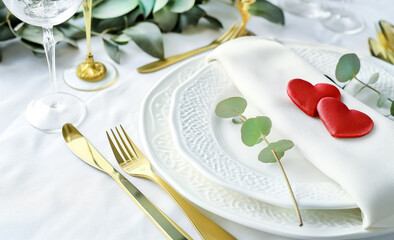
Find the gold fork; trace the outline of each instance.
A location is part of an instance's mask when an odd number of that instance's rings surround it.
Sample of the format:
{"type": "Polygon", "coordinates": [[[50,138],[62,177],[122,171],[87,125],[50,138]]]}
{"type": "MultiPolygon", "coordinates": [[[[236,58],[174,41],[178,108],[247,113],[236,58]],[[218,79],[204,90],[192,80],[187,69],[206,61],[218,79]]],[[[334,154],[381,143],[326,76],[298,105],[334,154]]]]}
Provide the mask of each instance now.
{"type": "Polygon", "coordinates": [[[220,36],[211,43],[209,45],[184,53],[159,60],[145,65],[137,69],[138,72],[143,73],[148,73],[153,72],[159,70],[176,63],[190,57],[211,49],[215,48],[220,45],[228,41],[240,36],[240,32],[243,31],[244,27],[238,23],[234,23],[223,35],[220,36]]]}
{"type": "Polygon", "coordinates": [[[235,239],[233,236],[200,212],[187,201],[162,179],[152,171],[150,163],[146,156],[140,151],[127,134],[120,124],[121,131],[123,132],[124,138],[118,129],[116,127],[117,136],[111,128],[111,132],[116,143],[117,147],[115,145],[108,132],[106,132],[111,147],[117,161],[121,168],[128,174],[132,176],[146,178],[153,181],[166,191],[170,197],[174,200],[179,207],[188,218],[199,234],[203,239],[210,240],[224,240],[222,239],[230,240],[235,239]]]}

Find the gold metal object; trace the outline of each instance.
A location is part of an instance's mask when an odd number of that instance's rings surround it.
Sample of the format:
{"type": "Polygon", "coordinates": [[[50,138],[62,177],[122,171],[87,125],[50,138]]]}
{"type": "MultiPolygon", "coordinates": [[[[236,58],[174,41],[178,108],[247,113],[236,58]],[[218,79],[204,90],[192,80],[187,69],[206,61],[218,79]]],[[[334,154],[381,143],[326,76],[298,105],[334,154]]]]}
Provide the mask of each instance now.
{"type": "Polygon", "coordinates": [[[247,23],[252,15],[249,12],[250,5],[254,3],[256,1],[254,0],[238,0],[237,5],[237,7],[240,13],[242,18],[242,22],[240,36],[242,36],[246,35],[246,27],[247,23]]]}
{"type": "Polygon", "coordinates": [[[81,159],[93,167],[104,172],[114,179],[144,212],[168,239],[179,240],[191,239],[191,237],[185,232],[146,197],[108,162],[88,141],[72,124],[64,124],[62,131],[63,137],[72,152],[81,159]]]}
{"type": "Polygon", "coordinates": [[[76,72],[77,76],[83,80],[91,82],[96,82],[102,80],[106,75],[106,67],[102,63],[94,61],[91,48],[91,27],[92,5],[92,0],[84,0],[82,6],[83,4],[83,12],[85,21],[86,31],[86,36],[88,52],[85,62],[78,65],[76,72]]]}
{"type": "MultiPolygon", "coordinates": [[[[75,89],[76,90],[89,92],[98,91],[106,88],[114,84],[118,78],[118,73],[115,67],[113,67],[115,72],[115,75],[110,82],[103,86],[98,87],[96,88],[88,89],[84,89],[76,87],[72,85],[67,81],[65,81],[66,85],[67,85],[71,88],[75,89]]],[[[63,76],[64,79],[67,77],[63,76]]],[[[65,75],[65,72],[64,73],[65,75]]]]}
{"type": "Polygon", "coordinates": [[[107,136],[113,152],[121,168],[128,174],[132,176],[145,178],[153,181],[168,193],[184,213],[189,219],[202,238],[206,240],[230,240],[235,239],[233,236],[200,212],[187,201],[162,179],[152,171],[150,163],[146,156],[141,152],[126,133],[122,126],[120,126],[122,132],[125,137],[123,137],[119,130],[115,128],[118,138],[112,129],[111,130],[113,137],[115,140],[117,147],[115,145],[107,131],[107,136]]]}
{"type": "Polygon", "coordinates": [[[233,24],[225,33],[216,39],[210,44],[206,46],[197,49],[184,53],[159,60],[145,65],[137,69],[138,72],[143,73],[147,73],[154,72],[174,64],[190,57],[211,49],[215,48],[223,43],[238,37],[240,32],[243,28],[238,24],[233,24]]]}
{"type": "Polygon", "coordinates": [[[380,30],[382,31],[380,32],[377,27],[375,27],[378,40],[378,41],[372,38],[368,38],[368,44],[371,55],[372,55],[392,64],[394,64],[394,26],[388,22],[383,20],[379,21],[380,30]]]}

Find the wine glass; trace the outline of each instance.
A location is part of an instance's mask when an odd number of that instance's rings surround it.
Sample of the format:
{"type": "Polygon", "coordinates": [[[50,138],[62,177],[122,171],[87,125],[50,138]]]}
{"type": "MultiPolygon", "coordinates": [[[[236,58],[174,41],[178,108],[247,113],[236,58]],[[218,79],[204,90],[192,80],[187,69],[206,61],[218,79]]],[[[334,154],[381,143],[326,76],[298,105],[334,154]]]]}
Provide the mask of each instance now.
{"type": "Polygon", "coordinates": [[[332,31],[340,33],[349,34],[355,34],[362,31],[366,27],[362,19],[349,11],[348,6],[349,5],[348,0],[340,0],[340,7],[334,8],[330,8],[326,9],[331,13],[328,17],[321,20],[321,23],[327,28],[332,31]]]}
{"type": "Polygon", "coordinates": [[[329,14],[321,5],[320,0],[281,0],[279,3],[282,8],[286,11],[292,14],[300,17],[313,18],[323,18],[328,16],[329,14]]]}
{"type": "Polygon", "coordinates": [[[50,132],[60,131],[63,124],[68,123],[79,124],[84,118],[86,114],[86,109],[84,103],[78,98],[70,94],[57,91],[57,86],[55,60],[55,42],[53,34],[53,26],[62,23],[72,16],[77,11],[83,0],[2,0],[10,12],[23,21],[32,25],[41,26],[43,29],[43,43],[49,70],[49,76],[52,88],[52,93],[40,97],[33,100],[28,104],[25,115],[28,122],[34,127],[43,131],[50,132]]]}
{"type": "Polygon", "coordinates": [[[92,54],[91,43],[91,29],[92,7],[92,0],[84,0],[82,4],[83,6],[83,11],[85,22],[85,28],[87,44],[87,56],[85,61],[80,61],[73,64],[64,71],[64,80],[67,85],[74,89],[84,91],[94,91],[103,89],[112,85],[116,81],[117,77],[117,71],[115,67],[109,62],[104,60],[100,60],[100,62],[95,61],[92,54]]]}

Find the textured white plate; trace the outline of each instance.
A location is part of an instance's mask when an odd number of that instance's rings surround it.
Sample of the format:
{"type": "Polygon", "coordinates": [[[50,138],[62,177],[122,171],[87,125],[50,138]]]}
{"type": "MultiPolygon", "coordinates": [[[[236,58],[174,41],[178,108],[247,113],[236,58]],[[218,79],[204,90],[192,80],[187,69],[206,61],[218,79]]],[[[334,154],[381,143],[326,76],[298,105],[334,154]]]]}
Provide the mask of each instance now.
{"type": "MultiPolygon", "coordinates": [[[[173,95],[170,113],[170,125],[177,150],[205,176],[214,182],[225,187],[274,205],[291,208],[293,204],[281,171],[277,163],[268,164],[260,163],[257,158],[262,146],[248,147],[243,144],[240,137],[240,125],[234,125],[230,119],[219,119],[214,112],[217,102],[229,97],[241,95],[232,84],[227,75],[219,63],[214,62],[207,65],[196,75],[176,89],[173,95]]],[[[347,193],[337,184],[328,178],[305,159],[296,147],[288,151],[282,161],[292,185],[293,190],[300,208],[307,209],[344,209],[357,207],[347,193]]],[[[251,117],[261,115],[250,104],[245,115],[251,117]]],[[[273,129],[270,134],[270,139],[283,139],[287,136],[281,136],[273,129]]]]}
{"type": "MultiPolygon", "coordinates": [[[[169,112],[172,94],[176,88],[195,74],[203,65],[205,56],[200,56],[183,64],[167,75],[154,87],[145,100],[141,117],[141,135],[145,146],[146,152],[154,167],[177,191],[191,201],[205,209],[235,222],[263,231],[284,236],[303,239],[330,238],[352,238],[372,236],[386,233],[393,230],[380,230],[366,231],[361,228],[361,214],[358,209],[338,210],[302,210],[305,225],[301,228],[297,226],[297,219],[293,209],[282,208],[269,204],[230,190],[214,183],[208,179],[202,174],[176,150],[169,126],[169,112]]],[[[325,47],[301,44],[290,42],[285,44],[290,44],[297,54],[312,55],[324,51],[333,52],[325,47]]]]}
{"type": "MultiPolygon", "coordinates": [[[[170,125],[177,150],[205,176],[216,183],[233,190],[274,205],[291,208],[293,204],[281,171],[277,163],[265,164],[258,161],[257,157],[261,149],[261,145],[250,148],[243,144],[240,137],[240,125],[234,125],[230,119],[219,119],[214,112],[217,103],[226,98],[241,95],[232,84],[230,78],[217,61],[207,65],[189,80],[176,89],[173,95],[170,113],[170,125]]],[[[337,184],[328,178],[305,159],[296,147],[286,153],[282,161],[292,185],[299,207],[305,209],[344,209],[357,207],[348,194],[337,184]]],[[[331,65],[342,55],[338,51],[331,50],[331,55],[319,50],[307,57],[311,62],[318,63],[317,68],[324,73],[322,67],[329,65],[335,70],[335,65],[331,65]]],[[[376,72],[385,71],[380,67],[376,67],[369,58],[363,60],[363,68],[367,69],[363,74],[369,76],[376,72]]],[[[262,114],[249,105],[245,114],[248,117],[254,117],[262,114]]],[[[286,139],[286,135],[281,135],[275,131],[275,122],[269,139],[286,139]]],[[[387,81],[394,80],[392,76],[381,81],[387,81]]]]}

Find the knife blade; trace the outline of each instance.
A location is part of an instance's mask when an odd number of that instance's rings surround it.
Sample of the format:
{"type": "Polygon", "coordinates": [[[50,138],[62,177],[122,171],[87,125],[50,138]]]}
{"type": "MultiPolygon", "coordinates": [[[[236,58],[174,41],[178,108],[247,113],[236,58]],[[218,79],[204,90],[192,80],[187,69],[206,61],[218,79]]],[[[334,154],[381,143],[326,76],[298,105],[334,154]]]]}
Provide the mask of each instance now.
{"type": "Polygon", "coordinates": [[[68,123],[63,126],[62,133],[64,139],[67,145],[74,154],[90,165],[112,177],[143,211],[167,238],[174,240],[193,239],[174,222],[146,197],[108,162],[94,147],[73,125],[68,123]]]}

